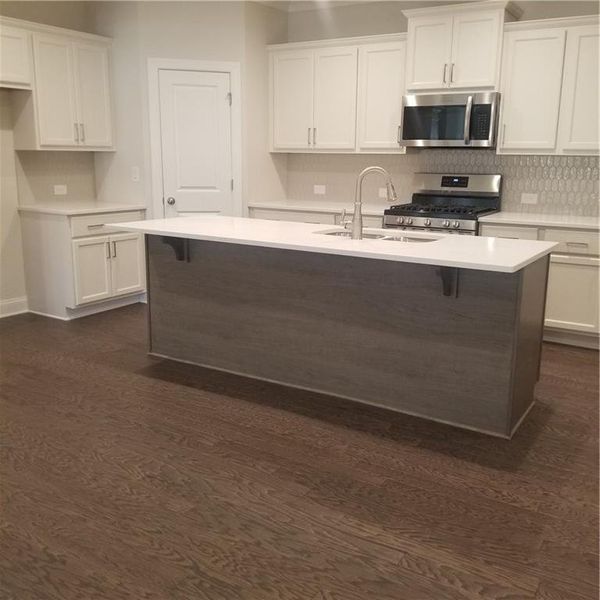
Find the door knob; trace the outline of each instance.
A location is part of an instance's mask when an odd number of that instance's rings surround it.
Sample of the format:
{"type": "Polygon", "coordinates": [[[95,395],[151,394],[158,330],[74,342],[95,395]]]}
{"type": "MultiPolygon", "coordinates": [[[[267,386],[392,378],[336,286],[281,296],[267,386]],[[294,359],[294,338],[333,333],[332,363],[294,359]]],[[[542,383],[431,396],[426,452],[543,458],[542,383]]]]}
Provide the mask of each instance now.
{"type": "Polygon", "coordinates": [[[175,204],[175,202],[176,202],[174,197],[168,197],[167,200],[167,204],[171,205],[171,206],[175,204]]]}

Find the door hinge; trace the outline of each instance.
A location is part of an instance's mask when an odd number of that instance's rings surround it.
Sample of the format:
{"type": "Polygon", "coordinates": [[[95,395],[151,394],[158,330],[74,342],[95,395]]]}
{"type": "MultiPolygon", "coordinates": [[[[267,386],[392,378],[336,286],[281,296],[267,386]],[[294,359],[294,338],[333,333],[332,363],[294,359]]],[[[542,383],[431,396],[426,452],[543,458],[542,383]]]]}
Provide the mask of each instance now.
{"type": "Polygon", "coordinates": [[[235,179],[231,178],[230,183],[231,191],[235,190],[234,189],[234,180],[235,179]]]}
{"type": "Polygon", "coordinates": [[[227,99],[230,107],[231,105],[232,107],[232,93],[230,92],[227,93],[227,99]]]}

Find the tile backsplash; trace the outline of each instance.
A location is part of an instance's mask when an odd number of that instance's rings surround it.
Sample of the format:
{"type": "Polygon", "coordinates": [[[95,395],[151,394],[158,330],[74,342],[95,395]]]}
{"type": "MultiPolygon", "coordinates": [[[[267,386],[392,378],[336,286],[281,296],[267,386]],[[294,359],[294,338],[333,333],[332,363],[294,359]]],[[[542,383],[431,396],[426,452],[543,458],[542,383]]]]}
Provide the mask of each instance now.
{"type": "MultiPolygon", "coordinates": [[[[417,172],[472,173],[499,173],[503,175],[502,208],[507,211],[588,216],[599,216],[599,157],[589,156],[502,156],[488,150],[448,150],[427,149],[423,150],[411,150],[405,155],[366,155],[292,154],[288,155],[287,196],[289,200],[301,202],[310,201],[353,201],[356,175],[364,168],[370,165],[378,165],[387,169],[392,176],[400,201],[409,201],[413,190],[413,175],[417,172]],[[522,193],[538,195],[537,204],[522,204],[521,197],[522,193]],[[313,185],[326,185],[326,195],[314,196],[313,185]]],[[[363,200],[371,203],[381,202],[377,195],[384,182],[375,175],[364,179],[363,200]]]]}

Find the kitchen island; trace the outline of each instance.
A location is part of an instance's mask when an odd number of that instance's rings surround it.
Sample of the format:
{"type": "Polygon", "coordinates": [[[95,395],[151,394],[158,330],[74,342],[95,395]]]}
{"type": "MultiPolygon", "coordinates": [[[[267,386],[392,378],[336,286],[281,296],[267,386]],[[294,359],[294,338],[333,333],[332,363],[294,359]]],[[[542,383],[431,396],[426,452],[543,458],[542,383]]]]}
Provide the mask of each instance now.
{"type": "Polygon", "coordinates": [[[344,230],[320,225],[228,217],[181,217],[119,224],[118,228],[145,233],[149,300],[150,354],[329,394],[507,438],[511,437],[534,403],[534,390],[539,370],[549,254],[555,243],[381,230],[366,231],[378,239],[351,240],[339,234],[344,230]]]}

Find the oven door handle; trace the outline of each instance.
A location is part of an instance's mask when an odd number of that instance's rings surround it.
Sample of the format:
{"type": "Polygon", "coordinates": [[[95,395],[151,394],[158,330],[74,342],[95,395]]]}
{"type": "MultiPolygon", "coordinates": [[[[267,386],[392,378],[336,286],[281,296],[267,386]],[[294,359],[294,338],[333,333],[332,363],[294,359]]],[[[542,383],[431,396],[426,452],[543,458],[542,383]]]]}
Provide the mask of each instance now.
{"type": "Polygon", "coordinates": [[[473,96],[469,95],[467,99],[465,111],[464,128],[464,143],[468,145],[470,142],[470,126],[472,109],[473,101],[473,96]]]}

